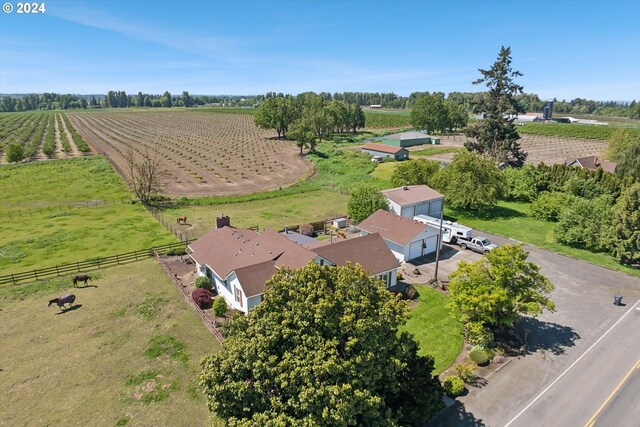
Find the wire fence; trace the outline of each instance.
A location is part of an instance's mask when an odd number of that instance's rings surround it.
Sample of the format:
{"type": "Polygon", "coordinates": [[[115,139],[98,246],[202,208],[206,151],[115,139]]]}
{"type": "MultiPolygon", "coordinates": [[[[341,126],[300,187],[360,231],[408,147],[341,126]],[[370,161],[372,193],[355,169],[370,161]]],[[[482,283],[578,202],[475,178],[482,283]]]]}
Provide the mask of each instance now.
{"type": "Polygon", "coordinates": [[[173,249],[185,248],[190,241],[183,241],[185,242],[172,243],[142,250],[138,250],[106,257],[97,258],[41,269],[37,269],[16,273],[0,275],[0,285],[7,285],[12,286],[59,276],[105,268],[129,263],[154,257],[156,253],[165,253],[173,249]]]}
{"type": "Polygon", "coordinates": [[[88,201],[70,202],[50,205],[32,206],[25,207],[21,206],[3,206],[3,216],[10,218],[24,217],[36,214],[55,214],[70,211],[74,209],[91,208],[110,206],[122,204],[130,204],[131,200],[127,198],[122,198],[120,199],[92,200],[88,201]]]}

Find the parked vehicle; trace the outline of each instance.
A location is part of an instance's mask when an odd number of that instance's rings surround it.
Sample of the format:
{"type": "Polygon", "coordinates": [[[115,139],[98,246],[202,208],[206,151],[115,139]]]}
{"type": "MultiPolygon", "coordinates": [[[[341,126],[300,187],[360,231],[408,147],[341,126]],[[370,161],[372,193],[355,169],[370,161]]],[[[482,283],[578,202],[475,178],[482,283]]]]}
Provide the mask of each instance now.
{"type": "Polygon", "coordinates": [[[490,242],[487,238],[480,236],[474,238],[468,239],[458,239],[458,243],[462,249],[469,249],[477,252],[486,254],[498,246],[490,242]]]}
{"type": "MultiPolygon", "coordinates": [[[[442,225],[443,235],[443,241],[446,243],[456,243],[459,238],[470,240],[472,237],[472,228],[453,222],[444,220],[442,225]]],[[[414,216],[414,220],[439,228],[441,219],[427,215],[421,214],[414,216]]]]}
{"type": "Polygon", "coordinates": [[[372,162],[377,163],[382,163],[384,160],[385,159],[381,156],[373,156],[371,160],[372,162]]]}

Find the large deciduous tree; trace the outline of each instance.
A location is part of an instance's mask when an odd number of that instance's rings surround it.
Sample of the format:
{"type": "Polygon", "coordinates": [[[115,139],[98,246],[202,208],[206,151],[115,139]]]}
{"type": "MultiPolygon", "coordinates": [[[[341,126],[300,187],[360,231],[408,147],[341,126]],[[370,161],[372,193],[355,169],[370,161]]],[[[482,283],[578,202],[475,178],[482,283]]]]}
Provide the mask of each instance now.
{"type": "Polygon", "coordinates": [[[436,131],[441,132],[448,128],[449,120],[448,109],[442,97],[436,94],[425,95],[418,98],[410,114],[410,121],[412,126],[417,129],[425,130],[427,133],[436,131]]]}
{"type": "Polygon", "coordinates": [[[223,350],[207,357],[203,362],[203,372],[200,379],[208,399],[209,409],[232,426],[278,426],[283,425],[332,426],[366,425],[385,426],[415,424],[431,417],[442,408],[440,383],[433,375],[433,358],[418,356],[416,341],[406,333],[399,334],[398,329],[406,320],[408,313],[407,305],[385,289],[382,283],[357,266],[335,267],[312,264],[298,270],[280,269],[268,283],[264,301],[246,316],[238,316],[231,320],[223,350]]]}
{"type": "Polygon", "coordinates": [[[456,270],[451,274],[449,287],[450,299],[448,306],[452,315],[464,324],[468,342],[483,345],[493,340],[493,334],[498,328],[512,327],[515,321],[522,316],[537,316],[545,309],[552,311],[556,308],[549,294],[554,288],[553,284],[539,272],[539,267],[533,263],[526,261],[528,255],[520,245],[507,245],[494,249],[479,261],[469,263],[465,261],[459,262],[456,270]]]}
{"type": "Polygon", "coordinates": [[[416,159],[407,161],[397,164],[393,171],[391,182],[394,187],[397,187],[409,185],[424,185],[433,186],[433,179],[437,172],[440,170],[441,166],[439,162],[422,159],[416,159]]]}
{"type": "Polygon", "coordinates": [[[613,235],[614,239],[613,250],[613,255],[620,261],[624,263],[635,264],[640,263],[640,184],[635,184],[626,189],[618,200],[613,221],[613,235]]]}
{"type": "Polygon", "coordinates": [[[514,121],[517,114],[525,112],[515,96],[523,92],[523,87],[514,82],[514,78],[522,76],[521,72],[512,70],[511,48],[502,46],[496,61],[489,70],[478,69],[483,76],[472,84],[485,84],[488,89],[479,103],[474,106],[474,111],[478,113],[484,113],[487,117],[468,127],[465,133],[470,140],[465,144],[467,149],[493,158],[496,162],[518,167],[524,164],[528,154],[522,150],[518,141],[520,137],[515,126],[514,121]]]}
{"type": "Polygon", "coordinates": [[[468,209],[480,211],[490,209],[496,205],[500,186],[500,173],[495,163],[491,160],[483,158],[466,150],[461,150],[454,157],[450,165],[442,169],[435,178],[436,187],[445,194],[448,205],[454,208],[468,209]]]}
{"type": "Polygon", "coordinates": [[[347,209],[348,214],[353,221],[359,222],[365,219],[379,209],[388,210],[388,202],[380,190],[370,184],[361,184],[353,190],[348,200],[347,209]]]}
{"type": "Polygon", "coordinates": [[[127,175],[131,186],[135,194],[144,205],[149,205],[152,200],[153,196],[159,194],[165,181],[169,177],[168,173],[161,165],[161,159],[157,151],[151,154],[146,150],[138,156],[130,148],[124,155],[126,161],[127,175]]]}
{"type": "Polygon", "coordinates": [[[260,105],[254,117],[254,123],[259,127],[266,129],[272,129],[276,131],[279,138],[285,138],[290,127],[295,120],[299,117],[299,113],[291,97],[269,97],[260,105]]]}

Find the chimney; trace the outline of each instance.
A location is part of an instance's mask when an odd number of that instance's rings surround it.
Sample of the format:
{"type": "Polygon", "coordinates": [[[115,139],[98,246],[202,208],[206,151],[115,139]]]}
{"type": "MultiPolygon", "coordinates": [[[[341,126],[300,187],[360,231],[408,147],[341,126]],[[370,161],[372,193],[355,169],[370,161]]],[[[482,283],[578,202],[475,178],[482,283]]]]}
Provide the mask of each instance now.
{"type": "Polygon", "coordinates": [[[223,227],[226,226],[230,227],[230,220],[229,216],[225,216],[224,214],[221,214],[219,218],[218,216],[216,219],[216,228],[218,229],[223,227]]]}

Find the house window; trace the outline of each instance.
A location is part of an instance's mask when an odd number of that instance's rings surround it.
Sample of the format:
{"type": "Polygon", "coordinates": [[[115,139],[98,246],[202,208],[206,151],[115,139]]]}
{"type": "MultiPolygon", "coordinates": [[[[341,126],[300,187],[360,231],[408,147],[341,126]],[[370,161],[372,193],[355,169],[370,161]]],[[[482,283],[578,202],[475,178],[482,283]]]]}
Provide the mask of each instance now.
{"type": "Polygon", "coordinates": [[[239,303],[242,308],[242,291],[235,286],[234,287],[234,293],[235,301],[239,303]]]}
{"type": "Polygon", "coordinates": [[[391,277],[390,273],[387,272],[378,276],[385,284],[386,288],[390,286],[390,281],[391,277]]]}

